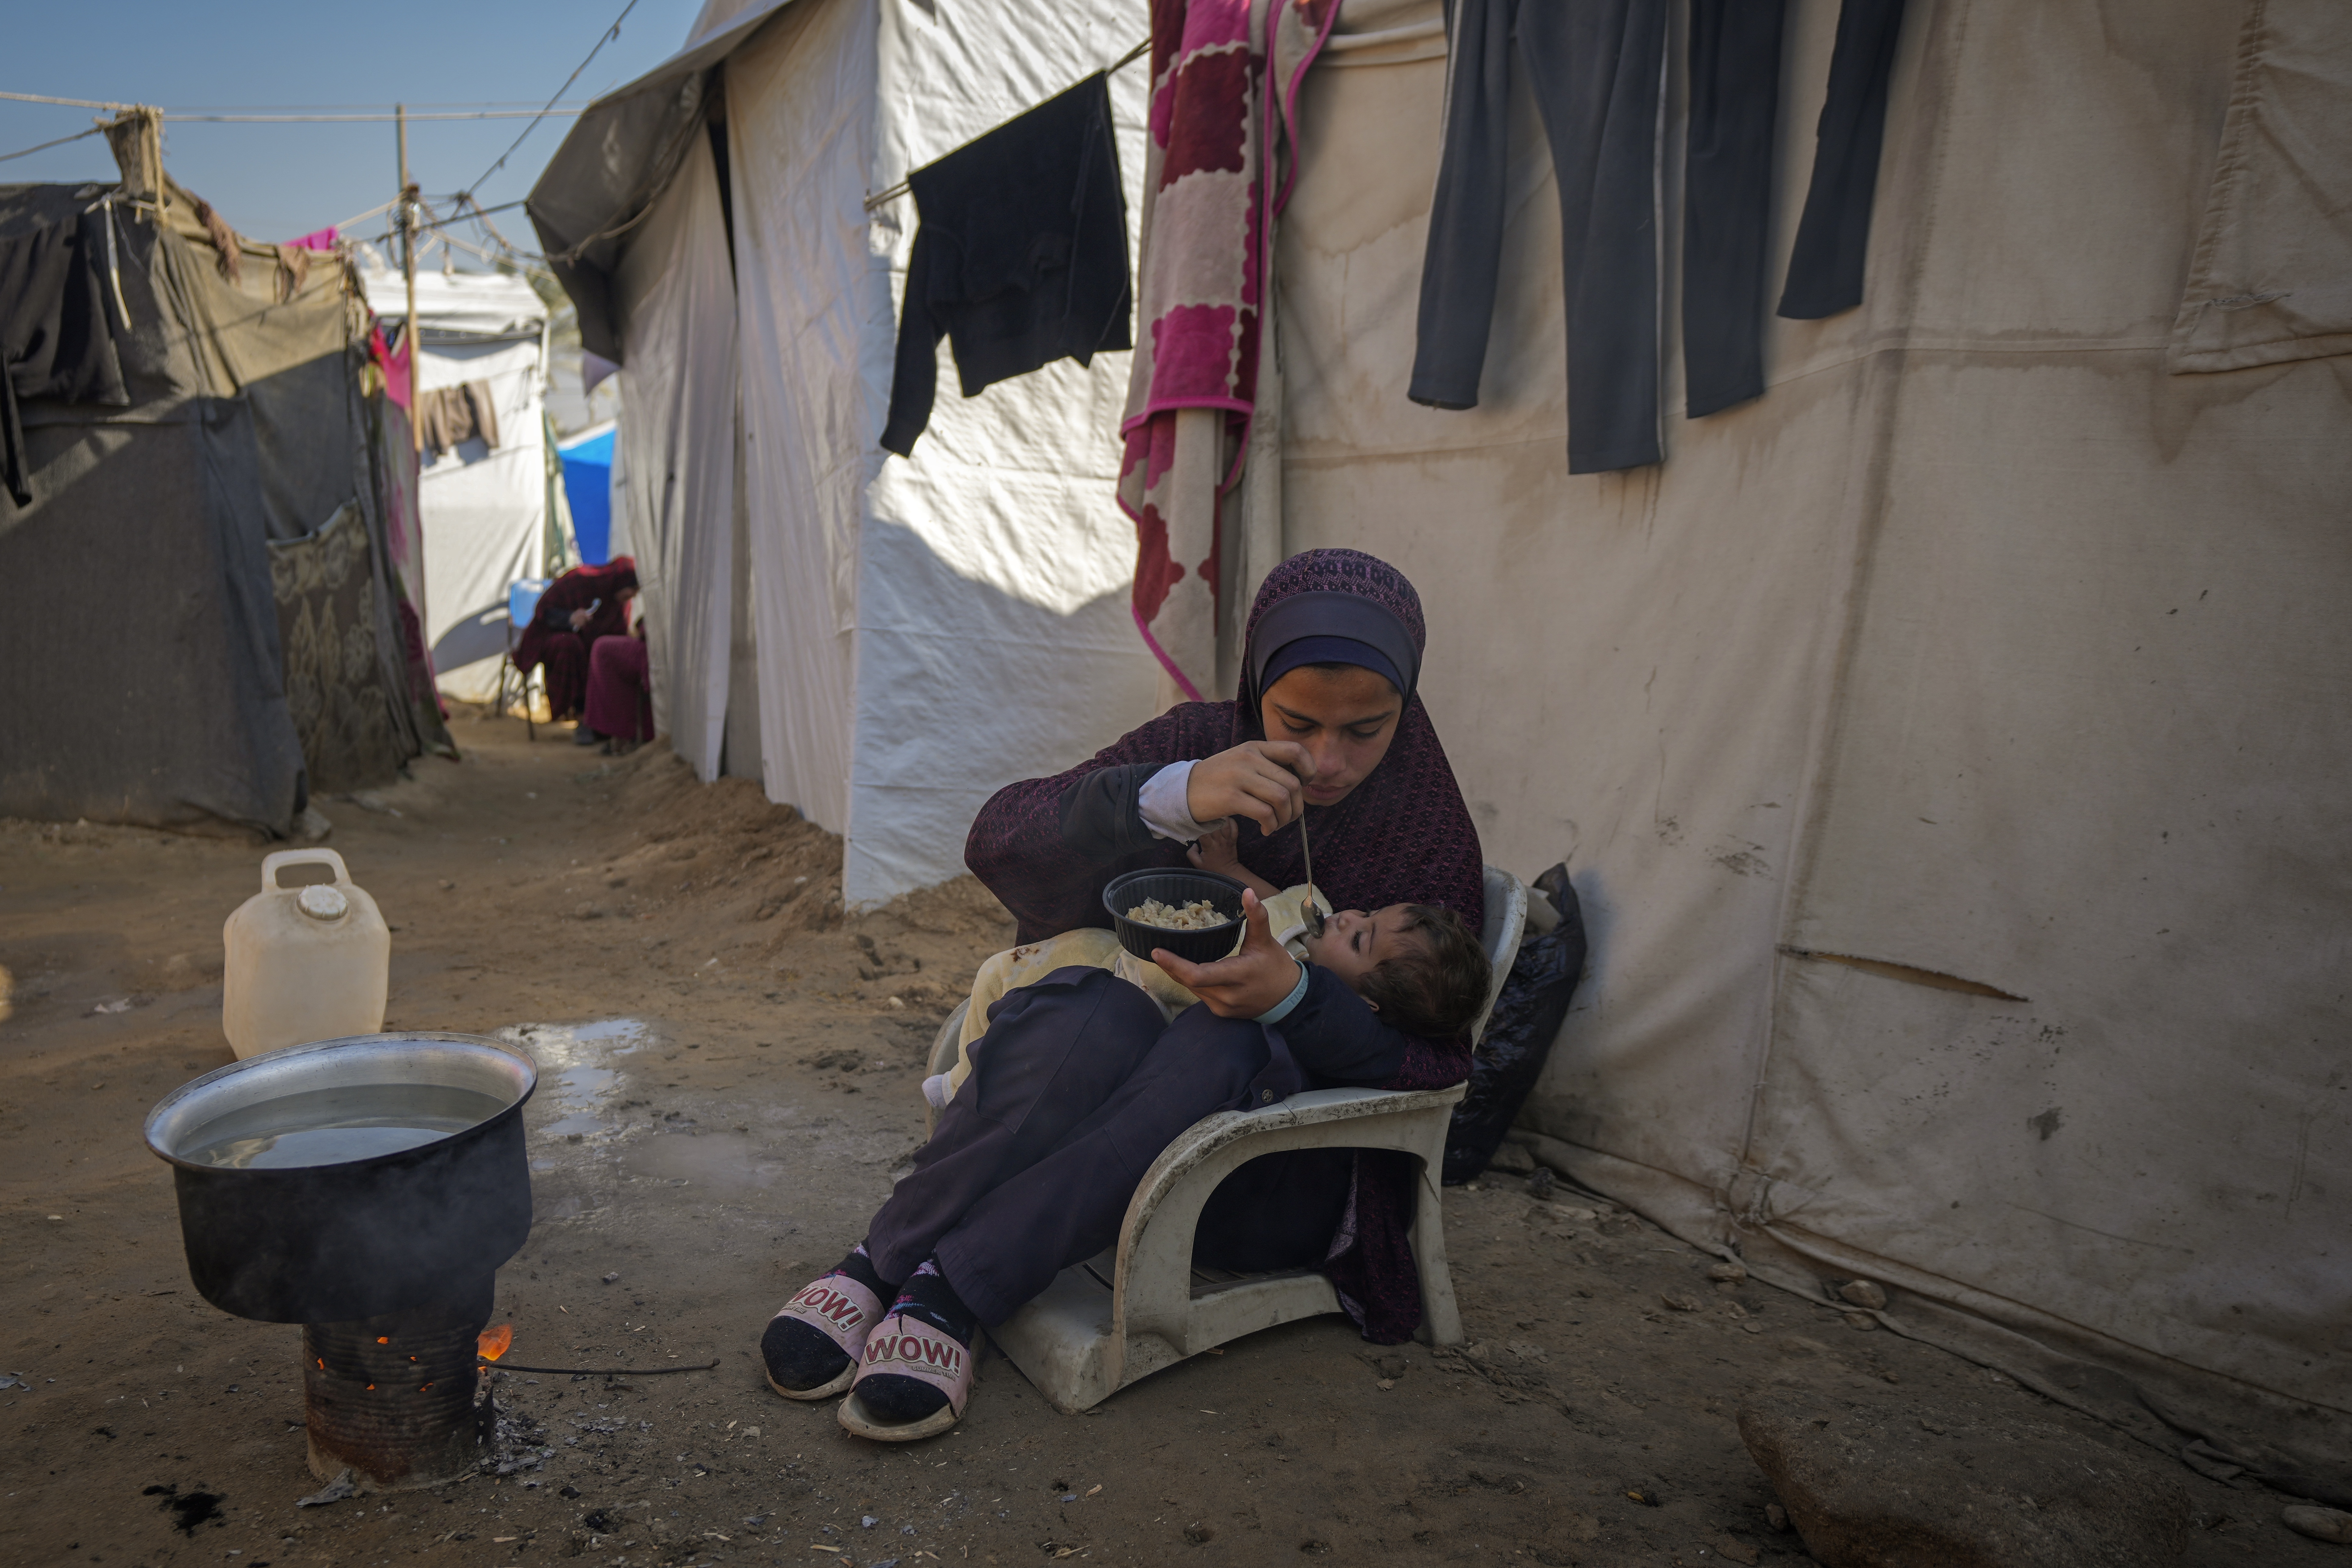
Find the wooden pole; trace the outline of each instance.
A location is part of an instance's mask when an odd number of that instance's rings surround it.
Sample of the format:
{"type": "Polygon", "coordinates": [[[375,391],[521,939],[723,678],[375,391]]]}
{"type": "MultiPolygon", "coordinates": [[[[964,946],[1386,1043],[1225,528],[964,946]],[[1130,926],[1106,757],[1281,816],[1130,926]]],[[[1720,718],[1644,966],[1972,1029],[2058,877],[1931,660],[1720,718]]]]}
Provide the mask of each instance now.
{"type": "Polygon", "coordinates": [[[396,106],[400,192],[400,224],[403,239],[403,262],[406,296],[406,319],[404,329],[404,346],[409,362],[411,400],[409,409],[414,450],[421,456],[423,443],[418,387],[421,368],[418,349],[419,337],[415,294],[415,188],[409,177],[406,127],[404,103],[396,106]]]}

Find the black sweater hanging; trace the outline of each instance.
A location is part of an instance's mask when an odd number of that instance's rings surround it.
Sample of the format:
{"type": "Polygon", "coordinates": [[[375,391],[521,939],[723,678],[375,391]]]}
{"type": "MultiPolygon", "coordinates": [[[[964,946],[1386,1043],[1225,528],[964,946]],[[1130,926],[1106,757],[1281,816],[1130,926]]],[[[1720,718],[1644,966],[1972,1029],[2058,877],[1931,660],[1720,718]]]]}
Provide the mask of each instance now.
{"type": "Polygon", "coordinates": [[[1126,213],[1110,121],[1108,78],[1098,74],[908,176],[920,223],[910,255],[887,425],[879,444],[905,457],[927,426],[935,395],[938,340],[950,337],[964,397],[1068,355],[1087,365],[1095,353],[1132,347],[1126,213]]]}

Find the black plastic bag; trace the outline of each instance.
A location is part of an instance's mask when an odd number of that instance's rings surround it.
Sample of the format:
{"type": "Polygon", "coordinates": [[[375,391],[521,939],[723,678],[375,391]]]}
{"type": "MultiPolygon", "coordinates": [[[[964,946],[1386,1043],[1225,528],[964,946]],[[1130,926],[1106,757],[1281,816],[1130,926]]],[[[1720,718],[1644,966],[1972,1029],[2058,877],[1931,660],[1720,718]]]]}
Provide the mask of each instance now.
{"type": "Polygon", "coordinates": [[[1450,1185],[1469,1182],[1485,1170],[1539,1077],[1561,1027],[1584,965],[1587,945],[1579,901],[1562,863],[1543,873],[1534,884],[1559,913],[1560,922],[1553,931],[1524,940],[1478,1047],[1465,1095],[1453,1112],[1444,1162],[1443,1184],[1450,1185]]]}

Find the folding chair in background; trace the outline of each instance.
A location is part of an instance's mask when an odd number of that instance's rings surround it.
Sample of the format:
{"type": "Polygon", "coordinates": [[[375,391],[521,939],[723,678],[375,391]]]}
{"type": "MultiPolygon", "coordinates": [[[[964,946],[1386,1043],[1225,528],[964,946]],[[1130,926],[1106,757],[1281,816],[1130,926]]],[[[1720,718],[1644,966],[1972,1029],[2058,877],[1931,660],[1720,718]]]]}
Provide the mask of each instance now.
{"type": "Polygon", "coordinates": [[[524,578],[510,583],[507,595],[508,626],[498,685],[496,710],[503,716],[508,710],[509,676],[514,679],[515,700],[520,702],[526,721],[528,738],[535,742],[535,725],[530,691],[534,673],[521,671],[513,663],[513,654],[522,634],[529,627],[540,599],[552,580],[524,578]]]}

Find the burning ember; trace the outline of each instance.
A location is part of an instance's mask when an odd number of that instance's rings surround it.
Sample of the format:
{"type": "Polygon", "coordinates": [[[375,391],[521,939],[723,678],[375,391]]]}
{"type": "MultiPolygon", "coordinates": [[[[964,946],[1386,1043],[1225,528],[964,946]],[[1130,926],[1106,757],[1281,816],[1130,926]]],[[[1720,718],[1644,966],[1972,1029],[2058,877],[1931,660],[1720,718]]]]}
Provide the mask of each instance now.
{"type": "Polygon", "coordinates": [[[509,1323],[497,1325],[485,1331],[478,1336],[478,1352],[483,1360],[494,1362],[503,1355],[510,1346],[513,1337],[513,1325],[509,1323]]]}
{"type": "Polygon", "coordinates": [[[392,1490],[445,1483],[474,1469],[495,1415],[478,1355],[492,1348],[493,1336],[482,1332],[491,1296],[490,1279],[486,1275],[454,1299],[352,1321],[304,1325],[304,1387],[310,1468],[323,1479],[347,1469],[362,1490],[392,1490]]]}

